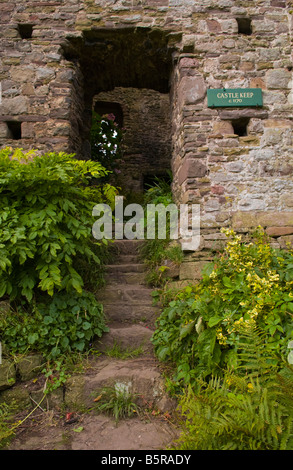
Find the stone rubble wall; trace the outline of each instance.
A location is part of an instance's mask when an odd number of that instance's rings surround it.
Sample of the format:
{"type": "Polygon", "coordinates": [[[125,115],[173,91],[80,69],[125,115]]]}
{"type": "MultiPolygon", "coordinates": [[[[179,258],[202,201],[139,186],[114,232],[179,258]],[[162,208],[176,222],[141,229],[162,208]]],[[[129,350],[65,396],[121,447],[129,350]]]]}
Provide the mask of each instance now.
{"type": "MultiPolygon", "coordinates": [[[[224,240],[219,228],[231,226],[237,231],[245,234],[261,224],[279,247],[293,239],[292,122],[293,105],[292,82],[292,22],[293,2],[282,0],[258,0],[251,2],[236,0],[87,0],[20,1],[1,1],[0,33],[2,53],[0,69],[0,79],[2,86],[2,103],[0,109],[0,146],[20,146],[25,149],[36,148],[40,151],[73,151],[82,156],[85,152],[86,130],[84,125],[91,101],[86,97],[87,83],[80,64],[86,49],[81,49],[80,57],[71,57],[70,52],[64,53],[68,45],[87,44],[89,35],[102,30],[112,31],[133,30],[146,31],[146,38],[152,37],[150,31],[160,31],[168,43],[172,61],[170,74],[171,140],[170,159],[174,178],[173,190],[177,202],[200,204],[202,241],[199,251],[189,257],[206,260],[224,240]],[[263,91],[263,106],[259,108],[224,108],[212,109],[207,107],[207,88],[249,88],[260,87],[263,91]],[[233,123],[238,120],[247,122],[247,135],[236,135],[233,123]],[[239,19],[251,19],[251,34],[239,33],[239,19]],[[14,140],[10,122],[20,122],[21,140],[14,140]],[[21,38],[22,24],[33,26],[31,38],[21,38]]],[[[182,274],[182,279],[188,278],[188,274],[182,274]]]]}

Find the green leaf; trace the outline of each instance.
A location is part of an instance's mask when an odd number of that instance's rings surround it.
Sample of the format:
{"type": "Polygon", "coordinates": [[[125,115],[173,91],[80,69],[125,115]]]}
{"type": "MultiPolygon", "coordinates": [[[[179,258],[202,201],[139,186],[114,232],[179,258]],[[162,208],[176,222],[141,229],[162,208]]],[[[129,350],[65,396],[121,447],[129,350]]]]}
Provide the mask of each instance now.
{"type": "Polygon", "coordinates": [[[50,316],[46,315],[48,316],[45,316],[43,321],[45,325],[48,325],[54,322],[54,319],[50,316]]]}
{"type": "Polygon", "coordinates": [[[88,322],[86,321],[84,321],[82,326],[84,330],[86,330],[90,329],[92,325],[88,322]]]}
{"type": "Polygon", "coordinates": [[[37,333],[32,333],[28,335],[28,340],[29,344],[33,345],[38,339],[39,337],[37,333]]]}
{"type": "Polygon", "coordinates": [[[166,358],[170,353],[170,347],[166,346],[162,348],[160,348],[157,352],[157,353],[159,360],[164,361],[166,358]]]}
{"type": "Polygon", "coordinates": [[[211,328],[213,327],[222,321],[222,318],[215,316],[214,316],[210,318],[208,322],[208,326],[211,328]]]}
{"type": "Polygon", "coordinates": [[[195,325],[195,321],[193,321],[185,325],[181,326],[180,330],[179,331],[180,339],[186,338],[185,337],[189,334],[190,334],[192,330],[193,330],[195,325]]]}
{"type": "Polygon", "coordinates": [[[224,276],[222,280],[224,285],[229,288],[233,287],[233,285],[230,278],[229,278],[225,276],[224,276]]]}
{"type": "Polygon", "coordinates": [[[74,428],[73,431],[79,433],[83,431],[84,429],[84,427],[80,426],[78,428],[74,428]]]}

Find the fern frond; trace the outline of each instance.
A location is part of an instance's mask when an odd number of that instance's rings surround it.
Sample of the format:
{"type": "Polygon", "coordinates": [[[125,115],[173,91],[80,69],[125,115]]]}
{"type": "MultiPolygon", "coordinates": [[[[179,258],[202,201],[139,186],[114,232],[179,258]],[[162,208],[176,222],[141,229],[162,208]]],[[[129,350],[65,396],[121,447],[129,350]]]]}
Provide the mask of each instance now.
{"type": "Polygon", "coordinates": [[[274,353],[268,353],[268,348],[263,344],[264,338],[261,331],[255,329],[242,335],[238,352],[240,357],[238,368],[233,371],[226,371],[222,377],[213,377],[207,382],[200,380],[196,394],[190,387],[181,400],[181,411],[186,420],[181,437],[178,442],[181,449],[198,450],[293,450],[293,367],[289,366],[278,372],[275,363],[274,353]]]}

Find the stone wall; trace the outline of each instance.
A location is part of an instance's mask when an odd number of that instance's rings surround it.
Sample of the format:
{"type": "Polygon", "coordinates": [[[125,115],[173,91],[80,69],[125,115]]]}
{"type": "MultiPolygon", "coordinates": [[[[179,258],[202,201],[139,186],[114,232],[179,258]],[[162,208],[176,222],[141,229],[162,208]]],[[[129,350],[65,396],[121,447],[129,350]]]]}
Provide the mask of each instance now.
{"type": "Polygon", "coordinates": [[[40,150],[73,151],[79,156],[89,155],[87,145],[89,116],[95,96],[121,88],[143,89],[167,95],[170,99],[171,163],[174,178],[173,189],[177,202],[200,203],[202,244],[195,256],[205,259],[216,249],[222,236],[219,231],[222,226],[231,226],[240,232],[247,233],[261,223],[278,244],[290,241],[293,233],[292,158],[292,114],[293,110],[291,38],[293,5],[291,1],[277,0],[259,0],[252,2],[237,0],[93,0],[19,1],[1,1],[1,45],[4,52],[1,59],[0,78],[2,85],[2,102],[0,110],[0,146],[20,146],[25,149],[34,147],[40,150]],[[233,88],[260,87],[263,91],[263,106],[259,108],[207,108],[207,88],[233,88]]]}

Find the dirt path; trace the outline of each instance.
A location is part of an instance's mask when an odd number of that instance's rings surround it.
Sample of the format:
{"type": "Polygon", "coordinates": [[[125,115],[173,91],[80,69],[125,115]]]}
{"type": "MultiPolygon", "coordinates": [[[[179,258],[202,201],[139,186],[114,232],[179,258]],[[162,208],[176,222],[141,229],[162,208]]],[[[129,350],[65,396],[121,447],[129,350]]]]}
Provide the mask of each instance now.
{"type": "MultiPolygon", "coordinates": [[[[166,394],[160,365],[153,354],[150,338],[153,331],[156,312],[152,304],[151,290],[144,284],[144,266],[139,262],[138,253],[139,241],[124,240],[114,242],[117,253],[114,264],[108,266],[107,271],[108,283],[99,295],[99,300],[103,302],[110,330],[96,346],[104,354],[90,360],[89,366],[83,373],[70,376],[63,391],[56,391],[56,397],[51,397],[49,402],[43,404],[44,410],[37,408],[33,415],[17,429],[16,436],[9,446],[9,450],[155,450],[166,449],[180,433],[171,417],[176,404],[166,394]],[[128,419],[120,419],[117,424],[113,417],[95,411],[95,401],[104,385],[126,390],[137,398],[139,413],[128,419]],[[120,352],[133,351],[133,356],[126,359],[109,357],[106,353],[115,348],[120,352]],[[135,356],[134,351],[140,354],[135,356]]],[[[34,400],[38,403],[38,392],[34,400]]],[[[32,383],[24,385],[33,387],[32,383]]]]}

